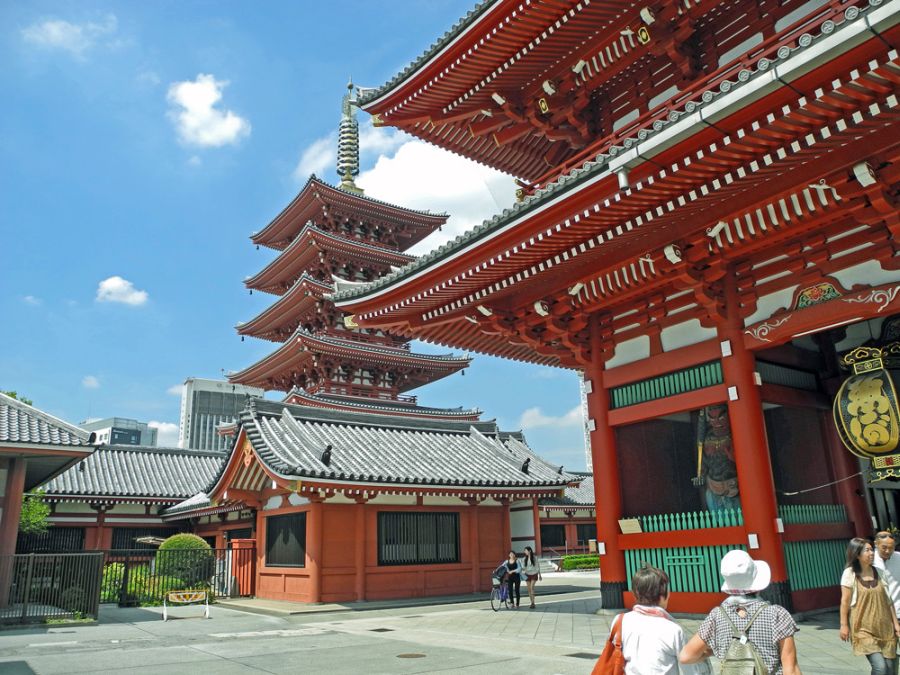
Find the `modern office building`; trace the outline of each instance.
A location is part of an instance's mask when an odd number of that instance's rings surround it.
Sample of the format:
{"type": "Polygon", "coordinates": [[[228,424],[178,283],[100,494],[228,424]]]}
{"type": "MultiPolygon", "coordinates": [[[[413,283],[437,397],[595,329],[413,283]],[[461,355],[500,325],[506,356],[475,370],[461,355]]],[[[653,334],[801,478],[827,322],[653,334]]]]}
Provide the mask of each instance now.
{"type": "Polygon", "coordinates": [[[258,388],[221,381],[198,378],[189,378],[185,381],[182,397],[179,437],[179,446],[183,448],[228,451],[233,438],[220,436],[215,428],[220,424],[235,421],[240,411],[245,407],[246,398],[250,396],[263,397],[264,391],[258,388]]]}
{"type": "Polygon", "coordinates": [[[83,421],[79,425],[83,430],[95,432],[97,444],[157,446],[158,431],[147,424],[132,419],[112,417],[97,420],[83,421]]]}

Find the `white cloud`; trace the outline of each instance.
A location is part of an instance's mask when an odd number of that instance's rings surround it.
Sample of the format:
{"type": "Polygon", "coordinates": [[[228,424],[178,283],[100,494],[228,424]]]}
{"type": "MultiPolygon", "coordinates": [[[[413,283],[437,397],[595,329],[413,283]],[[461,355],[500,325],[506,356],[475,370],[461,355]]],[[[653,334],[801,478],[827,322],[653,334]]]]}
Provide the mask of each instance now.
{"type": "Polygon", "coordinates": [[[167,447],[177,447],[179,438],[179,425],[170,422],[148,421],[148,427],[158,429],[157,440],[157,445],[167,447]]]}
{"type": "Polygon", "coordinates": [[[327,170],[336,166],[336,158],[337,138],[336,134],[331,134],[325,137],[317,139],[304,150],[292,175],[296,181],[303,183],[309,178],[310,174],[315,174],[320,177],[324,177],[327,170]]]}
{"type": "MultiPolygon", "coordinates": [[[[369,196],[409,208],[449,213],[450,217],[446,225],[411,249],[412,254],[425,253],[479,224],[496,213],[512,205],[515,198],[515,183],[511,177],[419,140],[402,140],[392,156],[381,154],[372,169],[362,172],[356,182],[369,196]]],[[[392,139],[388,146],[397,142],[392,139]]]]}
{"type": "Polygon", "coordinates": [[[143,305],[148,299],[148,292],[141,290],[137,290],[131,282],[119,276],[113,276],[99,282],[96,297],[96,302],[111,302],[127,304],[137,306],[143,305]]]}
{"type": "Polygon", "coordinates": [[[196,167],[202,165],[202,160],[199,156],[195,155],[192,155],[188,160],[188,165],[196,167]]]}
{"type": "Polygon", "coordinates": [[[82,380],[82,386],[87,389],[97,389],[101,386],[98,378],[92,375],[86,375],[82,380]]]}
{"type": "Polygon", "coordinates": [[[172,107],[168,114],[175,125],[180,138],[185,144],[203,147],[217,147],[236,143],[251,132],[251,126],[248,120],[239,116],[233,111],[216,107],[221,102],[223,89],[229,82],[217,80],[213,75],[200,73],[194,81],[184,81],[172,83],[168,90],[167,99],[172,107]]]}
{"type": "Polygon", "coordinates": [[[178,396],[182,396],[183,390],[183,384],[177,384],[173,385],[166,390],[168,395],[178,396]]]}
{"type": "Polygon", "coordinates": [[[583,425],[583,419],[581,406],[580,405],[573,408],[562,416],[552,416],[546,415],[542,412],[540,407],[533,407],[526,410],[522,413],[519,422],[519,427],[524,430],[542,427],[561,428],[577,427],[583,425]]]}
{"type": "Polygon", "coordinates": [[[30,305],[37,306],[42,304],[42,300],[39,298],[31,295],[27,295],[22,298],[23,302],[30,305]]]}
{"type": "Polygon", "coordinates": [[[360,134],[360,150],[362,157],[388,154],[397,150],[401,145],[414,139],[404,132],[390,127],[375,127],[369,118],[361,125],[360,134]]]}
{"type": "Polygon", "coordinates": [[[118,26],[116,17],[110,13],[101,23],[91,22],[79,24],[57,19],[52,19],[33,24],[23,29],[21,34],[24,41],[45,49],[57,49],[66,51],[79,58],[83,58],[86,52],[96,45],[103,37],[113,35],[117,30],[118,26]]]}

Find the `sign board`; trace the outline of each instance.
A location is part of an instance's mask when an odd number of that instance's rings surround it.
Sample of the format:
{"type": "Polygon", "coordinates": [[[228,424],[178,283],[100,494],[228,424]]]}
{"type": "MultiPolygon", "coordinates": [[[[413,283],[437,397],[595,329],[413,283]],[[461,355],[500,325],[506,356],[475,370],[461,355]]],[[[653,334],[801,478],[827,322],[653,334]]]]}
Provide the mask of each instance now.
{"type": "Polygon", "coordinates": [[[619,519],[618,521],[622,534],[629,534],[642,533],[642,528],[639,519],[635,518],[627,518],[625,519],[619,519]]]}

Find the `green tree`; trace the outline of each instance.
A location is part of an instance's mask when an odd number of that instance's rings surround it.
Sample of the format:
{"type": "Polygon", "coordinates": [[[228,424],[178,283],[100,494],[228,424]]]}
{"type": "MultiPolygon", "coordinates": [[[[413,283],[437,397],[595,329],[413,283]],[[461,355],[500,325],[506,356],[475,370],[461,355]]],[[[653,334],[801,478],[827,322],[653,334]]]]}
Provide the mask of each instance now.
{"type": "Polygon", "coordinates": [[[19,531],[26,534],[42,534],[47,532],[50,526],[47,520],[51,510],[49,505],[45,503],[44,498],[45,493],[41,490],[37,490],[36,492],[26,495],[22,505],[19,527],[19,531]]]}
{"type": "Polygon", "coordinates": [[[2,391],[2,393],[12,398],[20,401],[28,405],[33,405],[33,401],[23,396],[19,396],[16,391],[2,391]]]}

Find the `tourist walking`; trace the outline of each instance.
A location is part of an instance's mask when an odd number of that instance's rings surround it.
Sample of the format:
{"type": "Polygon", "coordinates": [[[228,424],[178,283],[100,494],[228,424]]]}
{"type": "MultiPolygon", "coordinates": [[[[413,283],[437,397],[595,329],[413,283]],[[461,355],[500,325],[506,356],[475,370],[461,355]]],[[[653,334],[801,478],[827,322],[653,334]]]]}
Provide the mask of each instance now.
{"type": "Polygon", "coordinates": [[[521,564],[528,595],[530,600],[530,609],[535,609],[535,593],[534,588],[537,582],[542,579],[540,571],[540,560],[535,555],[532,547],[526,545],[524,557],[521,564]]]}
{"type": "Polygon", "coordinates": [[[507,561],[504,564],[507,574],[508,596],[511,604],[514,599],[514,607],[517,609],[520,603],[521,567],[516,552],[511,550],[508,555],[507,561]]]}
{"type": "Polygon", "coordinates": [[[884,571],[883,578],[888,588],[888,592],[894,608],[895,615],[900,619],[900,553],[895,552],[896,541],[893,535],[886,531],[879,531],[875,537],[875,553],[873,566],[878,569],[880,574],[884,571]]]}
{"type": "Polygon", "coordinates": [[[681,651],[680,660],[682,664],[697,663],[712,654],[723,661],[723,667],[740,664],[755,669],[740,672],[764,672],[770,675],[800,675],[793,635],[799,630],[789,612],[781,606],[766,602],[757,595],[770,584],[771,570],[766,562],[753,560],[744,550],[732,550],[724,556],[719,567],[724,580],[721,589],[728,597],[706,617],[695,634],[681,651]]]}
{"type": "Polygon", "coordinates": [[[666,571],[645,564],[633,575],[631,587],[637,601],[631,611],[617,616],[613,623],[613,631],[617,629],[616,622],[620,623],[619,629],[626,675],[677,675],[681,673],[688,675],[704,675],[710,672],[707,662],[679,667],[678,656],[686,641],[684,631],[667,611],[669,596],[669,578],[666,571]]]}
{"type": "Polygon", "coordinates": [[[897,675],[897,639],[900,635],[900,626],[884,579],[889,573],[880,575],[874,565],[875,551],[870,541],[858,537],[850,540],[847,550],[846,559],[847,566],[841,578],[840,631],[841,640],[850,641],[855,655],[865,655],[869,662],[872,675],[897,675]]]}

